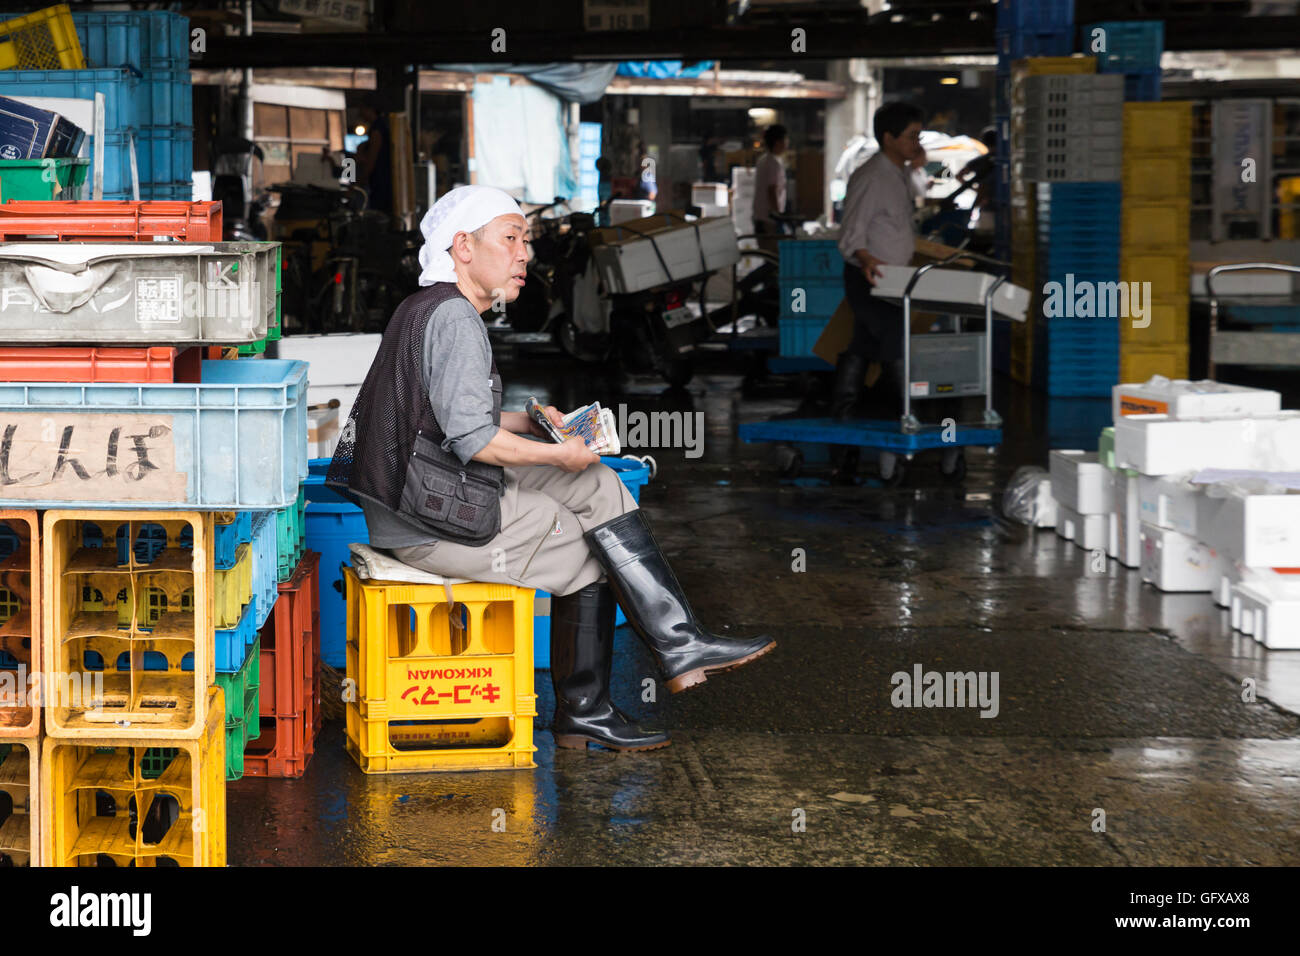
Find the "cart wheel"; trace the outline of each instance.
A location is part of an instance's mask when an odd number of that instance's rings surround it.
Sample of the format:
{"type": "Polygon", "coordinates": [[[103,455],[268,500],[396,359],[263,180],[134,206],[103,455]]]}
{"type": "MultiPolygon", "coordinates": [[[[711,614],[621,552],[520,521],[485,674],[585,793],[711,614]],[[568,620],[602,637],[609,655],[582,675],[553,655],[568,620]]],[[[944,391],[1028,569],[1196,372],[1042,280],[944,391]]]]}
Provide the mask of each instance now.
{"type": "Polygon", "coordinates": [[[785,479],[796,479],[801,472],[804,460],[802,450],[789,446],[778,447],[778,466],[781,477],[785,479]]]}
{"type": "Polygon", "coordinates": [[[958,447],[944,449],[941,459],[941,474],[948,483],[958,483],[963,480],[966,474],[966,462],[963,448],[958,447]]]}
{"type": "Polygon", "coordinates": [[[885,486],[891,488],[899,486],[904,480],[906,472],[906,466],[905,459],[900,455],[889,452],[881,452],[879,460],[879,466],[880,476],[885,486]]]}

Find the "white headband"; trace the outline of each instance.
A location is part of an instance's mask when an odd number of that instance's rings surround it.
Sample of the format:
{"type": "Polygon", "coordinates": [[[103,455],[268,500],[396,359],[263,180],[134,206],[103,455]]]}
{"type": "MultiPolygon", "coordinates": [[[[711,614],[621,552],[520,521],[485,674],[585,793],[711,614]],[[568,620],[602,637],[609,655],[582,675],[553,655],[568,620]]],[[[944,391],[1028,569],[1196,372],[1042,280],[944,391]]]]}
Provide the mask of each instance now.
{"type": "Polygon", "coordinates": [[[420,229],[426,240],[418,255],[422,270],[419,280],[420,286],[428,286],[438,282],[457,282],[453,261],[448,251],[456,234],[460,232],[473,232],[499,216],[513,214],[523,216],[518,203],[504,191],[494,187],[478,185],[456,187],[439,199],[423,218],[420,229]]]}

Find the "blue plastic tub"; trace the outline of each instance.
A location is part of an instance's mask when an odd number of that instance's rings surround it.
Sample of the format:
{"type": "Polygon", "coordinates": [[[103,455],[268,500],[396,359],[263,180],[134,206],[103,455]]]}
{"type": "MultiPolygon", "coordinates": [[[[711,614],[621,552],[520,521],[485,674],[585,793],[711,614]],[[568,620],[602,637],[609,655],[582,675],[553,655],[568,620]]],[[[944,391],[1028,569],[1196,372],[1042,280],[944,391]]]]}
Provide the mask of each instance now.
{"type": "Polygon", "coordinates": [[[277,518],[273,512],[262,511],[255,514],[252,521],[252,591],[256,606],[255,631],[260,631],[269,617],[278,596],[278,547],[277,518]]]}
{"type": "Polygon", "coordinates": [[[829,320],[845,296],[842,274],[829,278],[788,278],[780,282],[780,320],[814,318],[829,320]],[[795,312],[794,307],[802,291],[802,312],[795,312]]]}
{"type": "Polygon", "coordinates": [[[159,126],[142,127],[137,136],[137,164],[140,183],[171,183],[191,180],[193,171],[193,127],[188,125],[178,126],[159,126]]]}
{"type": "Polygon", "coordinates": [[[842,277],[844,262],[836,240],[794,240],[786,239],[778,242],[778,274],[783,286],[786,279],[801,278],[814,279],[818,278],[827,279],[842,277]]]}
{"type": "Polygon", "coordinates": [[[117,68],[100,69],[43,71],[39,70],[0,70],[0,95],[14,97],[39,97],[93,99],[96,92],[103,93],[105,100],[105,131],[140,126],[140,80],[138,72],[117,68]]]}
{"type": "Polygon", "coordinates": [[[1016,31],[1048,31],[1072,28],[1074,22],[1075,8],[1074,0],[999,0],[996,9],[996,25],[999,30],[1016,31]]]}
{"type": "MultiPolygon", "coordinates": [[[[32,471],[31,487],[11,483],[4,507],[64,508],[132,508],[238,510],[280,508],[296,502],[299,484],[306,471],[306,363],[283,360],[232,360],[202,362],[202,384],[118,384],[0,383],[0,413],[33,441],[51,419],[57,428],[111,428],[120,424],[132,428],[167,428],[158,438],[144,433],[139,439],[157,458],[160,446],[172,456],[174,472],[183,477],[183,492],[153,485],[158,497],[149,501],[131,497],[141,486],[128,487],[134,479],[132,445],[119,436],[115,478],[104,478],[108,460],[108,438],[98,437],[105,445],[80,449],[87,478],[67,492],[49,490],[43,470],[32,471]]],[[[51,449],[50,473],[57,458],[51,449]]]]}
{"type": "Polygon", "coordinates": [[[237,549],[240,544],[249,543],[252,539],[252,521],[253,513],[249,511],[236,512],[235,522],[228,524],[215,524],[214,544],[213,548],[214,566],[218,570],[229,570],[235,566],[237,549]]]}
{"type": "Polygon", "coordinates": [[[178,125],[193,127],[193,91],[191,77],[188,68],[169,70],[156,70],[146,74],[138,89],[139,102],[137,115],[140,127],[156,126],[163,127],[178,125]]]}
{"type": "Polygon", "coordinates": [[[1159,70],[1164,46],[1164,22],[1160,20],[1146,21],[1118,21],[1094,23],[1083,27],[1081,35],[1086,48],[1090,48],[1095,30],[1104,30],[1105,52],[1097,54],[1098,73],[1141,73],[1159,70]]]}
{"type": "Polygon", "coordinates": [[[780,317],[778,324],[780,355],[790,357],[809,357],[814,355],[813,347],[830,320],[829,314],[812,317],[780,317]]]}
{"type": "Polygon", "coordinates": [[[246,658],[247,648],[256,641],[258,634],[256,623],[258,615],[258,596],[254,594],[249,604],[245,606],[237,626],[230,629],[214,630],[215,664],[216,672],[229,674],[238,673],[246,658]]]}
{"type": "Polygon", "coordinates": [[[314,459],[309,464],[309,473],[305,483],[306,508],[305,519],[307,549],[321,553],[318,579],[319,593],[321,658],[328,666],[341,670],[345,669],[346,606],[342,588],[341,565],[350,564],[349,543],[368,543],[368,531],[362,510],[345,499],[337,492],[325,486],[324,481],[331,459],[314,459]]]}
{"type": "Polygon", "coordinates": [[[190,50],[189,18],[169,12],[126,12],[90,13],[77,11],[72,16],[87,64],[91,68],[118,67],[128,65],[140,71],[188,69],[190,50]]]}

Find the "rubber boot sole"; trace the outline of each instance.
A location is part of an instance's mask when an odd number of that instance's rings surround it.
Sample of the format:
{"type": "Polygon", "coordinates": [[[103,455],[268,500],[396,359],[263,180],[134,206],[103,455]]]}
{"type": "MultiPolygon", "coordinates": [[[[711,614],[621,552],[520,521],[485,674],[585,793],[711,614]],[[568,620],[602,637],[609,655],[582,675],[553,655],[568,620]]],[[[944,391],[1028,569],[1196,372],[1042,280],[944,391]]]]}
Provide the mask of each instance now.
{"type": "Polygon", "coordinates": [[[672,743],[671,739],[659,743],[635,746],[615,745],[588,735],[570,734],[568,735],[554,735],[555,744],[558,748],[587,750],[588,744],[595,744],[601,747],[619,752],[639,752],[665,748],[672,743]]]}
{"type": "Polygon", "coordinates": [[[667,685],[671,693],[679,693],[707,681],[706,675],[733,671],[766,654],[777,646],[775,640],[762,648],[740,659],[724,664],[699,668],[684,673],[667,681],[667,685]]]}

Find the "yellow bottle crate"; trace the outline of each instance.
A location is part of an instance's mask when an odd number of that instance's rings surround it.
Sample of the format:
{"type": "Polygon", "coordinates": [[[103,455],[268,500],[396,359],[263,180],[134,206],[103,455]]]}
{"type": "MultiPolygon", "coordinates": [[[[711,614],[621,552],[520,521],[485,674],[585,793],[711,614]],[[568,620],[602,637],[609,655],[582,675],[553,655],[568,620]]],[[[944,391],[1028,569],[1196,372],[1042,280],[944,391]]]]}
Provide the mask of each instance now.
{"type": "Polygon", "coordinates": [[[1185,158],[1190,162],[1192,139],[1192,105],[1190,101],[1165,101],[1161,102],[1125,102],[1123,108],[1123,147],[1127,159],[1139,154],[1152,153],[1185,158]]]}
{"type": "Polygon", "coordinates": [[[1190,204],[1189,199],[1175,200],[1171,199],[1158,201],[1124,201],[1122,205],[1121,230],[1121,247],[1125,253],[1152,250],[1178,252],[1187,252],[1189,248],[1190,204]]]}
{"type": "Polygon", "coordinates": [[[1289,177],[1278,180],[1277,197],[1279,208],[1279,238],[1286,239],[1300,238],[1300,177],[1289,177]]]}
{"type": "Polygon", "coordinates": [[[210,551],[214,528],[211,512],[49,510],[44,514],[42,559],[44,672],[48,686],[42,686],[47,734],[56,737],[106,736],[194,739],[204,732],[202,704],[215,677],[212,614],[214,574],[210,551]],[[188,526],[193,547],[151,550],[146,542],[172,541],[188,526]],[[132,545],[119,551],[116,542],[120,528],[132,545]]]}
{"type": "Polygon", "coordinates": [[[69,7],[63,3],[20,17],[0,22],[0,69],[59,70],[82,70],[87,67],[69,7]]]}
{"type": "Polygon", "coordinates": [[[1165,253],[1141,251],[1132,252],[1122,248],[1120,259],[1120,280],[1126,282],[1150,282],[1152,295],[1157,299],[1189,295],[1190,271],[1189,250],[1185,247],[1182,251],[1165,253]]]}
{"type": "Polygon", "coordinates": [[[366,773],[385,772],[533,768],[532,729],[536,698],[533,685],[533,590],[498,584],[469,582],[452,585],[452,614],[444,586],[360,580],[349,567],[344,574],[347,609],[346,674],[355,683],[356,697],[346,708],[346,747],[366,773]]]}
{"type": "Polygon", "coordinates": [[[243,609],[252,599],[252,553],[250,544],[240,544],[236,550],[236,559],[234,567],[228,570],[215,570],[214,577],[213,627],[217,629],[230,629],[238,626],[243,609]]]}
{"type": "Polygon", "coordinates": [[[0,867],[15,867],[40,865],[40,830],[39,742],[35,737],[15,738],[0,737],[0,794],[7,795],[7,800],[0,802],[0,867]]]}
{"type": "Polygon", "coordinates": [[[1186,379],[1188,375],[1188,345],[1144,348],[1121,343],[1120,354],[1120,383],[1134,383],[1145,382],[1153,376],[1159,375],[1172,379],[1186,379]]]}
{"type": "Polygon", "coordinates": [[[1056,56],[1054,57],[1032,57],[1020,59],[1012,62],[1012,74],[1013,80],[1018,77],[1044,75],[1079,74],[1095,74],[1097,70],[1097,58],[1092,56],[1056,56]]]}
{"type": "Polygon", "coordinates": [[[139,738],[127,740],[117,735],[71,739],[45,738],[41,769],[42,857],[45,866],[60,866],[225,866],[226,857],[225,714],[223,690],[215,686],[206,691],[200,737],[193,740],[139,738]]]}
{"type": "Polygon", "coordinates": [[[1125,207],[1132,202],[1190,201],[1190,156],[1178,154],[1139,154],[1126,156],[1122,168],[1122,194],[1125,207]]]}
{"type": "Polygon", "coordinates": [[[0,510],[0,656],[7,655],[17,661],[17,669],[0,671],[0,737],[36,737],[39,732],[39,698],[34,702],[30,692],[38,689],[41,666],[41,614],[41,594],[39,523],[37,512],[29,510],[0,510]]]}
{"type": "Polygon", "coordinates": [[[1155,297],[1149,304],[1149,325],[1142,328],[1135,328],[1131,319],[1122,319],[1119,326],[1121,344],[1145,348],[1152,347],[1185,346],[1189,343],[1190,296],[1155,297]]]}

